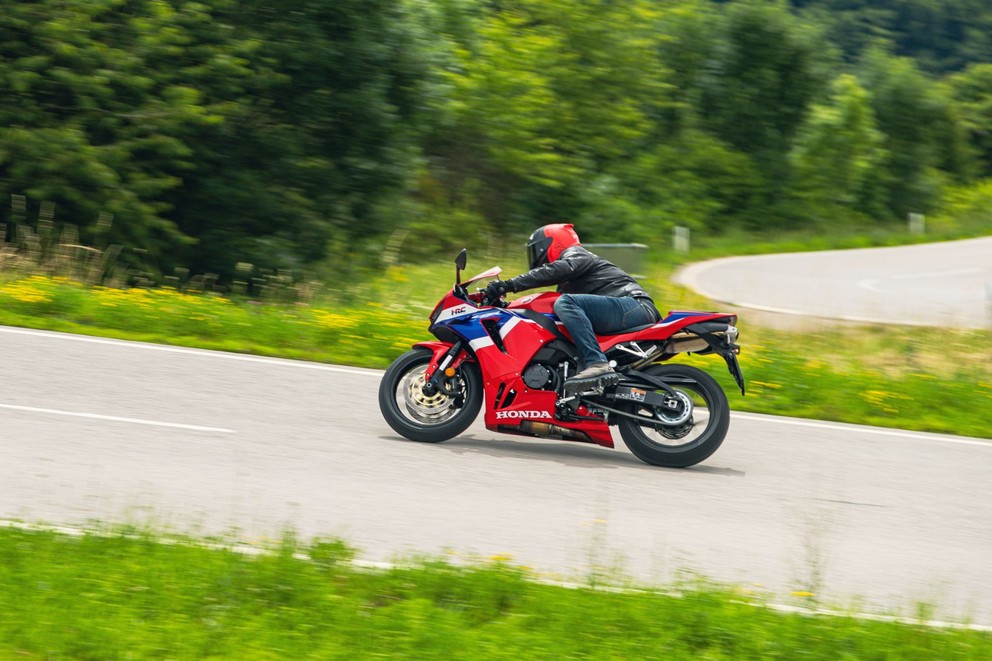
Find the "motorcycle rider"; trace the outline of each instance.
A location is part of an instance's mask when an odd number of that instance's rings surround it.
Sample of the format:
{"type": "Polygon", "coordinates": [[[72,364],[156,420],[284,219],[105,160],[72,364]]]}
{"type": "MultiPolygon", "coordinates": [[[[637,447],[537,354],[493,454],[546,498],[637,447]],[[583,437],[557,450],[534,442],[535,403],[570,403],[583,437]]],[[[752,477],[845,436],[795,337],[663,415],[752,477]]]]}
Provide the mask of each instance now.
{"type": "Polygon", "coordinates": [[[591,386],[601,381],[614,381],[618,378],[598,344],[596,335],[618,334],[628,329],[657,322],[660,316],[650,296],[632,277],[615,265],[584,248],[571,223],[543,225],[532,233],[527,244],[530,271],[506,280],[495,280],[488,285],[486,295],[494,301],[507,292],[517,292],[556,284],[561,295],[554,304],[554,312],[567,329],[579,353],[583,369],[567,380],[570,385],[585,386],[587,381],[591,386]]]}

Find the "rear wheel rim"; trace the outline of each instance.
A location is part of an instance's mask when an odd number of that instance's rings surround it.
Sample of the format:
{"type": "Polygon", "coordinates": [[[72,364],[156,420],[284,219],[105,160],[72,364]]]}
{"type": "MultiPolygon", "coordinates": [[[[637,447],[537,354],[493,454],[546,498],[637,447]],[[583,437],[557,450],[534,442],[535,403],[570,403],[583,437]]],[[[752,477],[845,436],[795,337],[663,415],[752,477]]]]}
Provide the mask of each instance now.
{"type": "MultiPolygon", "coordinates": [[[[704,387],[694,381],[683,381],[677,384],[669,382],[677,393],[684,397],[688,397],[692,403],[692,413],[688,420],[682,424],[667,426],[662,430],[646,425],[639,425],[646,442],[662,451],[674,451],[688,448],[707,438],[709,429],[715,422],[704,387]]],[[[665,417],[652,407],[637,406],[633,412],[640,417],[663,421],[665,417]]]]}

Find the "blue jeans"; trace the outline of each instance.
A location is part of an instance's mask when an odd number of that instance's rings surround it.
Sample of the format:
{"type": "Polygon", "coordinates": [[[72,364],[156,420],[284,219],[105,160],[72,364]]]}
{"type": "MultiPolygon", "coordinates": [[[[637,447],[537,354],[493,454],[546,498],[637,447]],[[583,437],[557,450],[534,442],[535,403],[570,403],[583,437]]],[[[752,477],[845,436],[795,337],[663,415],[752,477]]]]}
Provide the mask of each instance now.
{"type": "Polygon", "coordinates": [[[578,350],[583,369],[594,363],[607,362],[606,356],[600,349],[596,338],[597,334],[616,334],[633,327],[655,323],[656,319],[653,311],[641,305],[637,298],[629,297],[616,297],[586,294],[562,294],[554,304],[554,311],[569,332],[578,350]]]}

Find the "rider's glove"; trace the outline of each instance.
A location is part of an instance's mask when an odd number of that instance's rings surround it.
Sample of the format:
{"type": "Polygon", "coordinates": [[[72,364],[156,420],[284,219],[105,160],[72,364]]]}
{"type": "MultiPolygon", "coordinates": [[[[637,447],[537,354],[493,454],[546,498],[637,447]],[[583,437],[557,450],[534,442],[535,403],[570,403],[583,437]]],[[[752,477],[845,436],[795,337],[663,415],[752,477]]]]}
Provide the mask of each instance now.
{"type": "Polygon", "coordinates": [[[498,300],[511,289],[510,288],[506,281],[500,280],[495,280],[490,282],[486,289],[486,298],[492,301],[498,300]]]}

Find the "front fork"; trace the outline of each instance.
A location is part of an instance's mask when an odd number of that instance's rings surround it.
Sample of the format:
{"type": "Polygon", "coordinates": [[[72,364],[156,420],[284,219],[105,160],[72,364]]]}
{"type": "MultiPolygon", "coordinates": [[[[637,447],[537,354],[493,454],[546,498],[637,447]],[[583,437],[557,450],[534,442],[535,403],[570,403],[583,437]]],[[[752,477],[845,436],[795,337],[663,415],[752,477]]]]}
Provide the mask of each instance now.
{"type": "Polygon", "coordinates": [[[426,397],[432,397],[439,393],[446,395],[455,399],[455,405],[460,407],[462,396],[460,390],[454,387],[457,376],[457,371],[468,355],[463,349],[464,343],[460,340],[453,345],[437,342],[426,342],[415,345],[432,351],[433,356],[425,372],[425,384],[421,387],[426,397]]]}

